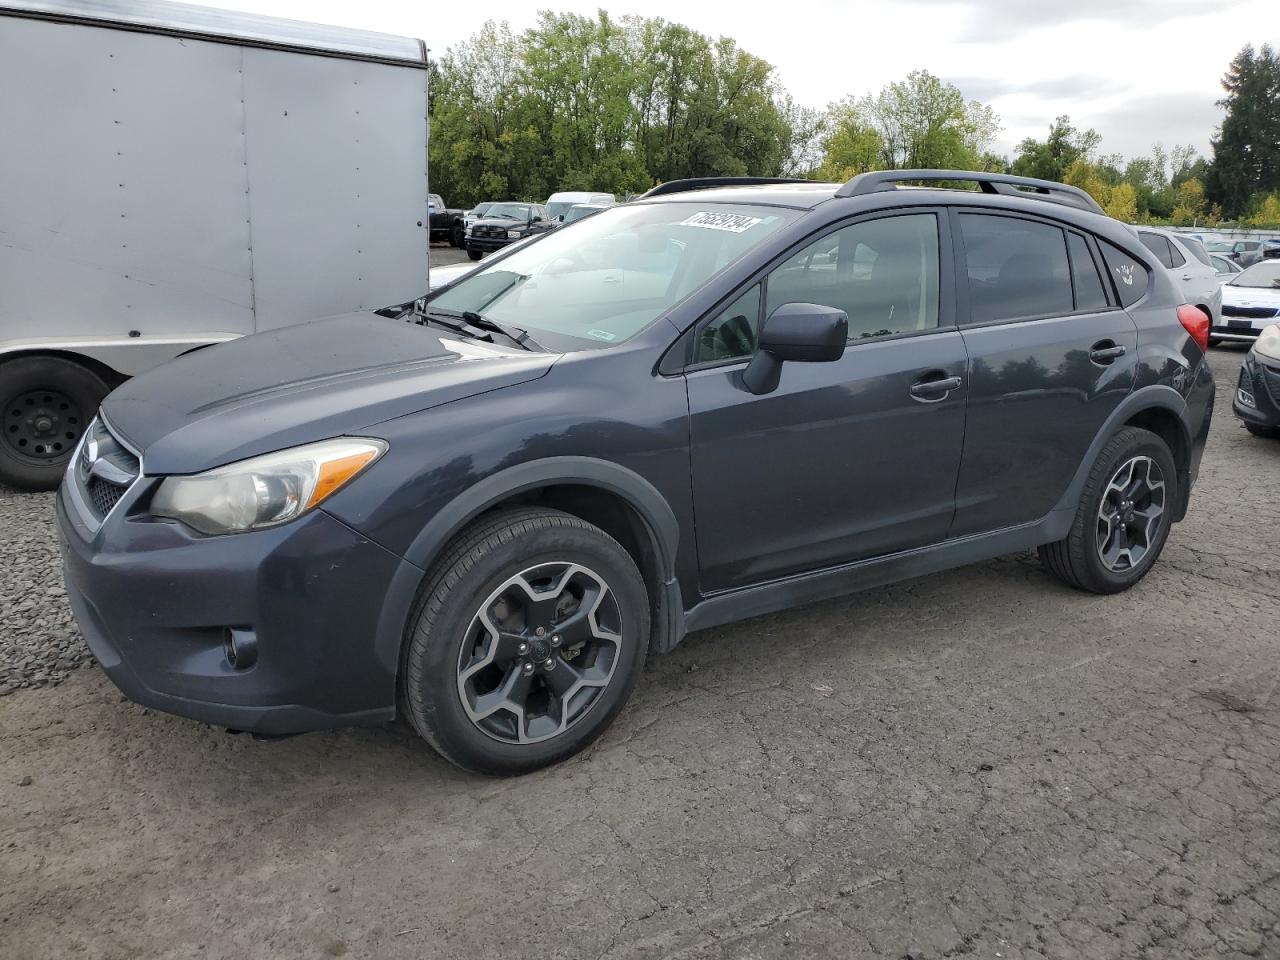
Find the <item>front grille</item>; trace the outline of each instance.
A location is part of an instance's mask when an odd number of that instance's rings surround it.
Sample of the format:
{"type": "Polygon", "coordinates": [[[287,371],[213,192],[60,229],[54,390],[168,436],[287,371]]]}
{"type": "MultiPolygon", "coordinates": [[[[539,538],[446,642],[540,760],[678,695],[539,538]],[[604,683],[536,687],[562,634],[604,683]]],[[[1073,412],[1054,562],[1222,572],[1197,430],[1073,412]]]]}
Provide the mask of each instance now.
{"type": "Polygon", "coordinates": [[[1229,305],[1223,305],[1222,312],[1223,316],[1254,319],[1264,319],[1276,317],[1280,310],[1274,307],[1248,307],[1229,305]]]}
{"type": "Polygon", "coordinates": [[[128,488],[114,484],[96,477],[91,477],[86,486],[86,491],[90,508],[99,519],[105,517],[124,495],[128,488]]]}
{"type": "Polygon", "coordinates": [[[95,419],[86,432],[73,468],[75,479],[87,507],[95,519],[101,522],[120,500],[138,478],[141,466],[137,457],[121,444],[101,420],[95,419]]]}
{"type": "Polygon", "coordinates": [[[473,236],[501,239],[506,237],[506,229],[492,226],[478,226],[473,228],[473,236]]]}

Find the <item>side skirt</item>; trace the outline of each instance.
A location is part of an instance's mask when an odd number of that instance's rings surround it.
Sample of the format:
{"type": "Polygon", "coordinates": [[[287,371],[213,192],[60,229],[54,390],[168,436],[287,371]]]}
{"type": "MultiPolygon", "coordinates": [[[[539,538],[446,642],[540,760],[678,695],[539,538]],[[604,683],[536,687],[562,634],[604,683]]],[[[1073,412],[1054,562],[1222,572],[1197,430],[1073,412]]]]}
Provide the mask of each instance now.
{"type": "Polygon", "coordinates": [[[751,586],[710,594],[685,613],[684,632],[691,632],[786,609],[965,565],[1032,548],[1062,539],[1069,532],[1075,510],[1059,510],[1051,512],[1039,521],[1001,530],[944,541],[940,543],[751,586]]]}

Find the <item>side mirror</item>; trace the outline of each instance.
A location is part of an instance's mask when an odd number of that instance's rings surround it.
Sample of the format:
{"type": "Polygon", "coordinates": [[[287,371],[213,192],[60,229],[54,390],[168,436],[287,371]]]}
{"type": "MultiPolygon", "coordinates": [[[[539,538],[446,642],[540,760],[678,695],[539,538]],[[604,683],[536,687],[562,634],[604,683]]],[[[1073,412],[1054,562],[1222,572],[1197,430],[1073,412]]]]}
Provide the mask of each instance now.
{"type": "Polygon", "coordinates": [[[560,214],[556,219],[560,222],[564,222],[565,218],[565,214],[560,214]]]}
{"type": "Polygon", "coordinates": [[[781,305],[765,320],[759,335],[758,349],[743,373],[743,384],[755,395],[770,393],[778,387],[782,362],[827,362],[841,359],[848,339],[848,318],[846,312],[829,306],[811,303],[794,302],[781,305]]]}
{"type": "Polygon", "coordinates": [[[531,219],[530,223],[538,223],[542,222],[543,218],[538,215],[534,215],[531,219]]]}

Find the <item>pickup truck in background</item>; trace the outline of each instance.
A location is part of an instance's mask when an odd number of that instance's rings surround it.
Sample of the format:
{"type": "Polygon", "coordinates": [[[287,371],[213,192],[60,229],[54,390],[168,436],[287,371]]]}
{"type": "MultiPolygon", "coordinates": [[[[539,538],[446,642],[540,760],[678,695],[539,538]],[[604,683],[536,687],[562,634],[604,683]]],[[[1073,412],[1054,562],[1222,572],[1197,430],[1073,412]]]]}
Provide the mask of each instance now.
{"type": "Polygon", "coordinates": [[[464,242],[464,210],[448,208],[440,194],[430,194],[428,200],[428,209],[430,242],[448,241],[452,247],[462,247],[464,242]]]}
{"type": "Polygon", "coordinates": [[[54,488],[106,393],[127,379],[205,345],[328,316],[411,301],[428,289],[428,245],[421,222],[428,189],[426,150],[427,55],[421,40],[150,0],[0,0],[0,308],[0,483],[33,490],[54,488]]]}

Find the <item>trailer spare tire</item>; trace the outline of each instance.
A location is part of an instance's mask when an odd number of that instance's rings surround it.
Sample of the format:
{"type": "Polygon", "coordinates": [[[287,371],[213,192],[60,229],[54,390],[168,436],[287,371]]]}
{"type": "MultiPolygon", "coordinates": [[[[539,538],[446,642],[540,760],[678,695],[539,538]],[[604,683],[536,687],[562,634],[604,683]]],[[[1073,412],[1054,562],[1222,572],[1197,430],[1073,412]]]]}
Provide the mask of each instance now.
{"type": "Polygon", "coordinates": [[[56,488],[84,429],[93,418],[109,388],[102,378],[83,365],[61,357],[23,357],[0,362],[0,464],[0,482],[25,490],[50,490],[56,488]]]}

